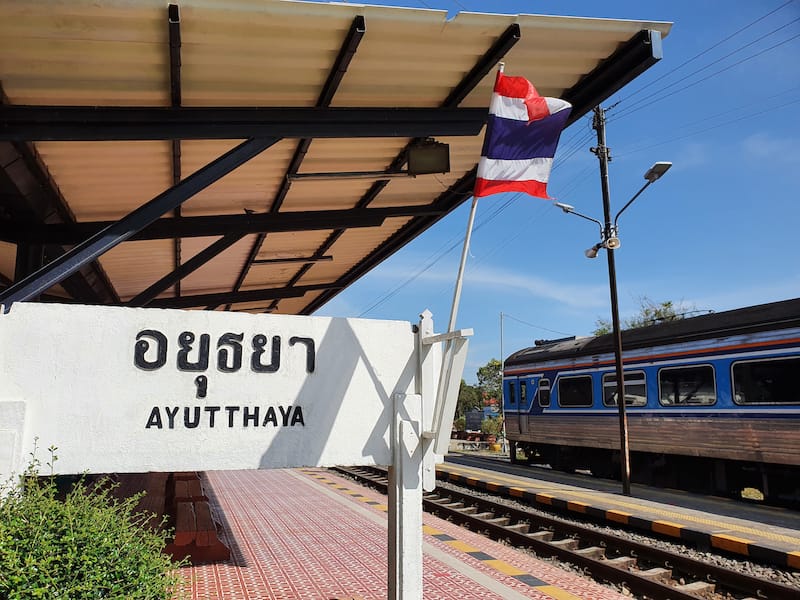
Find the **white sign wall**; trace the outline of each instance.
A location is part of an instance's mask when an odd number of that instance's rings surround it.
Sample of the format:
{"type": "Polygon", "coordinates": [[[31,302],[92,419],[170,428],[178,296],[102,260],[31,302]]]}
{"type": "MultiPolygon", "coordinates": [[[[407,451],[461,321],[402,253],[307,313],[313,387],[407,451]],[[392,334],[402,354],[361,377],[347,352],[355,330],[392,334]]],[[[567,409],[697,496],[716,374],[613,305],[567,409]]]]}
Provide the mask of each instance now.
{"type": "Polygon", "coordinates": [[[341,464],[391,464],[390,435],[393,393],[414,393],[417,364],[416,339],[409,322],[188,311],[16,303],[0,322],[0,478],[23,469],[37,437],[39,449],[58,446],[58,473],[127,472],[313,466],[341,464]]]}

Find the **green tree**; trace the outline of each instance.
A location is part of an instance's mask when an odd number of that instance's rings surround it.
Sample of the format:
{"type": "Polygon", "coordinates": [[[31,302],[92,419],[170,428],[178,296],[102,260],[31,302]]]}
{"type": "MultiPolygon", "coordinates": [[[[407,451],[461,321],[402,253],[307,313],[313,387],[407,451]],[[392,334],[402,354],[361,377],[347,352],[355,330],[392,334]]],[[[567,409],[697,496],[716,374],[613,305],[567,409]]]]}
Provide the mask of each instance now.
{"type": "Polygon", "coordinates": [[[464,417],[467,411],[475,409],[480,409],[482,405],[482,397],[480,388],[467,384],[462,378],[460,386],[456,412],[456,417],[464,417]]]}
{"type": "Polygon", "coordinates": [[[478,369],[477,374],[478,387],[483,395],[484,398],[489,399],[493,398],[500,401],[502,393],[502,365],[500,361],[496,359],[490,359],[486,365],[478,369]]]}
{"type": "MultiPolygon", "coordinates": [[[[646,296],[639,298],[640,309],[637,314],[629,318],[622,320],[620,324],[622,329],[632,329],[684,318],[688,314],[696,311],[696,307],[685,305],[682,301],[676,304],[670,301],[655,302],[646,296]]],[[[612,322],[606,319],[597,319],[593,335],[602,335],[613,332],[612,322]]]]}

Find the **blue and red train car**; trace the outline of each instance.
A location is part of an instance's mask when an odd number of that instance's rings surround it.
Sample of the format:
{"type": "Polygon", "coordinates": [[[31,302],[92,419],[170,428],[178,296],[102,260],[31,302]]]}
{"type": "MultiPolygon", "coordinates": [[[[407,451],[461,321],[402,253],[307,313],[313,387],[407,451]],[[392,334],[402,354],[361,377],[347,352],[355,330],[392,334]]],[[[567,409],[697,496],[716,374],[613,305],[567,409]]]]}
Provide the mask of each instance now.
{"type": "MultiPolygon", "coordinates": [[[[738,497],[744,488],[758,488],[768,501],[796,503],[800,500],[800,298],[667,322],[622,332],[624,383],[632,481],[738,497]]],[[[600,478],[620,476],[620,429],[618,416],[613,335],[541,342],[512,354],[504,363],[504,414],[512,461],[517,462],[520,451],[529,462],[545,463],[558,470],[587,469],[600,478]]]]}

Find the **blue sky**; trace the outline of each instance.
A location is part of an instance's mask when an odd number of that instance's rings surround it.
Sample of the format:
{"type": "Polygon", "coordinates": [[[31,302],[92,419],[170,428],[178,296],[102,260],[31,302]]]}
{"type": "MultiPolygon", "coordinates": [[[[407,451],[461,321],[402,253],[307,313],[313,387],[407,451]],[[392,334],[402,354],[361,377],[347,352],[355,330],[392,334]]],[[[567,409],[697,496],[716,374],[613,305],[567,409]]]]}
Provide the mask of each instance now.
{"type": "MultiPolygon", "coordinates": [[[[375,4],[462,11],[514,14],[550,14],[667,21],[675,23],[663,45],[664,59],[602,105],[618,104],[608,112],[607,143],[614,157],[609,169],[612,213],[618,211],[644,183],[643,174],[657,160],[674,162],[672,170],[647,190],[619,219],[621,248],[615,253],[621,318],[637,314],[642,296],[657,302],[668,300],[704,311],[719,311],[800,296],[800,206],[800,0],[638,2],[454,0],[396,1],[375,4]]],[[[501,355],[501,312],[503,316],[502,353],[506,356],[538,339],[591,334],[598,318],[611,318],[606,257],[588,260],[582,252],[599,240],[599,230],[590,222],[565,214],[548,201],[516,195],[495,195],[479,202],[456,327],[475,329],[463,378],[474,384],[476,369],[501,355]]],[[[446,331],[470,203],[466,203],[319,310],[317,315],[416,321],[419,312],[427,308],[433,313],[437,332],[446,331]]],[[[595,142],[588,115],[564,131],[548,187],[550,196],[602,221],[602,202],[597,158],[588,151],[595,142]]]]}

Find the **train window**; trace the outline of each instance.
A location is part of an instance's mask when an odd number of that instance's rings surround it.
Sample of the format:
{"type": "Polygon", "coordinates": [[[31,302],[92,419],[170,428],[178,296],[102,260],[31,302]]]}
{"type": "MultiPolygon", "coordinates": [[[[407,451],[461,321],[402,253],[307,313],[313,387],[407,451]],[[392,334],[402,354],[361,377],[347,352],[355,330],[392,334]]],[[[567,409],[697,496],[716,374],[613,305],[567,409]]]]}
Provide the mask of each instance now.
{"type": "Polygon", "coordinates": [[[796,392],[796,376],[800,369],[800,358],[771,359],[733,363],[732,370],[734,401],[738,404],[799,404],[800,400],[796,392]]]}
{"type": "Polygon", "coordinates": [[[713,367],[709,365],[696,366],[674,367],[660,369],[658,374],[659,380],[659,399],[661,404],[667,406],[678,405],[682,406],[689,405],[713,405],[716,401],[715,381],[713,367]]]}
{"type": "Polygon", "coordinates": [[[516,387],[514,382],[510,382],[509,385],[509,402],[512,406],[516,404],[516,387]]]}
{"type": "Polygon", "coordinates": [[[525,381],[520,381],[520,404],[523,405],[527,402],[527,386],[525,381]]]}
{"type": "Polygon", "coordinates": [[[591,407],[593,403],[592,392],[592,379],[589,375],[585,376],[562,377],[558,379],[558,396],[559,406],[566,407],[591,407]]]}
{"type": "Polygon", "coordinates": [[[550,407],[550,383],[549,379],[544,379],[544,378],[540,380],[537,394],[538,396],[538,402],[540,407],[550,407]]]}
{"type": "MultiPolygon", "coordinates": [[[[642,371],[634,371],[630,372],[624,372],[624,382],[626,406],[644,406],[647,402],[645,373],[642,371]]],[[[616,373],[608,373],[603,376],[603,402],[605,406],[610,407],[617,406],[616,391],[616,373]]]]}

